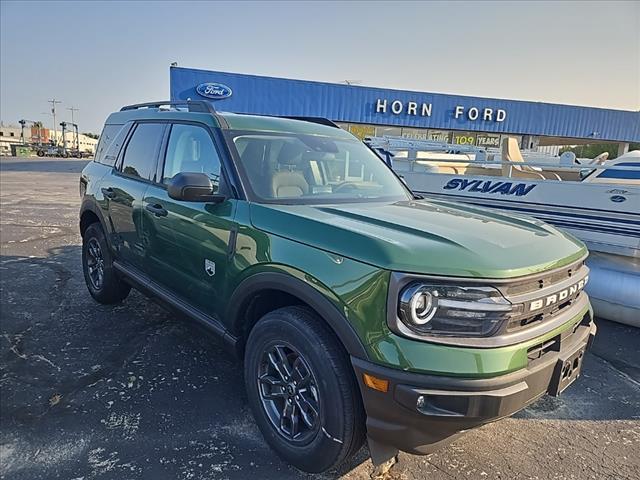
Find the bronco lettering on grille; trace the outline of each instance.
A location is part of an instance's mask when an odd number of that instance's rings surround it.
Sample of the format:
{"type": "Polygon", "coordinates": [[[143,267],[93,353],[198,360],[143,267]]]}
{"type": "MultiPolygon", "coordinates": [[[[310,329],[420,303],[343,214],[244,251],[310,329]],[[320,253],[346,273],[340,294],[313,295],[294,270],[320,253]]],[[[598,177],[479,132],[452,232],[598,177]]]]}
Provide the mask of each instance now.
{"type": "Polygon", "coordinates": [[[587,275],[580,281],[560,291],[553,294],[530,302],[528,311],[534,311],[551,306],[570,297],[572,298],[578,294],[586,285],[589,277],[587,275]]]}

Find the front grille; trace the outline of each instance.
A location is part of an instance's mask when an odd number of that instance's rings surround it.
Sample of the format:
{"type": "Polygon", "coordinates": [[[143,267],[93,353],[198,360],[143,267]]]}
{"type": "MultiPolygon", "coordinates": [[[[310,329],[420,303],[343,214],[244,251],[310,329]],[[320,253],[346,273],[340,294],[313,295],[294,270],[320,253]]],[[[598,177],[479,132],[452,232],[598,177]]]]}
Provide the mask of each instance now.
{"type": "Polygon", "coordinates": [[[570,278],[575,278],[585,267],[585,263],[583,259],[566,267],[549,272],[544,272],[538,275],[527,277],[526,279],[507,284],[501,288],[503,294],[507,297],[516,296],[541,290],[552,285],[560,283],[570,278]]]}
{"type": "Polygon", "coordinates": [[[588,276],[588,270],[583,259],[569,266],[559,269],[507,283],[498,287],[502,293],[514,306],[514,310],[502,331],[504,333],[512,333],[533,327],[551,320],[576,304],[584,294],[583,289],[588,276]]]}
{"type": "Polygon", "coordinates": [[[579,291],[574,297],[567,300],[560,304],[555,305],[536,313],[524,313],[515,317],[510,319],[507,325],[507,332],[512,332],[533,326],[555,317],[557,315],[577,302],[583,293],[579,291]]]}

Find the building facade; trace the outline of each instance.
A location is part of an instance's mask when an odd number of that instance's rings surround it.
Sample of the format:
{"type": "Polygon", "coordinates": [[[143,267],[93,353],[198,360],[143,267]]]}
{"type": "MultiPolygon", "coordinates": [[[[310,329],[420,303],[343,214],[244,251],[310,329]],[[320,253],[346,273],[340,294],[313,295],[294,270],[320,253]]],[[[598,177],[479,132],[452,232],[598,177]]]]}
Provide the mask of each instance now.
{"type": "Polygon", "coordinates": [[[0,155],[11,155],[11,145],[18,145],[22,143],[21,134],[21,127],[14,125],[5,125],[0,123],[0,155]]]}
{"type": "MultiPolygon", "coordinates": [[[[81,133],[78,135],[79,149],[80,151],[85,152],[95,153],[95,149],[99,140],[88,136],[81,133]]],[[[56,132],[50,131],[48,132],[51,136],[52,139],[56,139],[59,145],[63,145],[63,139],[61,129],[56,132]]],[[[72,148],[74,145],[74,133],[70,132],[66,132],[65,136],[68,148],[72,148]]]]}
{"type": "Polygon", "coordinates": [[[389,135],[498,148],[505,136],[517,137],[522,148],[535,149],[541,147],[588,143],[617,142],[622,150],[630,142],[640,142],[640,112],[511,100],[409,91],[278,78],[175,67],[170,67],[171,100],[201,99],[213,101],[217,110],[268,115],[319,117],[330,119],[359,137],[389,135]]]}
{"type": "MultiPolygon", "coordinates": [[[[0,124],[0,155],[11,155],[11,147],[25,144],[40,145],[46,145],[57,140],[59,145],[63,144],[62,132],[59,130],[56,132],[47,128],[34,126],[25,126],[24,131],[20,125],[8,125],[0,124]],[[24,141],[22,137],[24,133],[24,141]]],[[[83,152],[94,153],[98,140],[83,134],[78,134],[79,149],[83,152]]],[[[74,134],[71,132],[66,132],[67,148],[73,148],[74,144],[74,134]]]]}

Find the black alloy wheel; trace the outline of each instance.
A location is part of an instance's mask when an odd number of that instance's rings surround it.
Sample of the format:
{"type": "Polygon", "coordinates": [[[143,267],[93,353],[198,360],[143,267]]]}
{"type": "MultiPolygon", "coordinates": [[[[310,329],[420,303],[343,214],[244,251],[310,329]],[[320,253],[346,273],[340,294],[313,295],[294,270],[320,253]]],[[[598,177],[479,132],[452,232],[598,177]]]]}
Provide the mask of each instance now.
{"type": "Polygon", "coordinates": [[[303,444],[315,436],[320,428],[320,402],[317,381],[308,363],[302,355],[291,345],[280,342],[270,346],[263,352],[257,376],[259,394],[263,408],[274,428],[287,440],[303,444]]]}
{"type": "Polygon", "coordinates": [[[120,278],[113,264],[113,258],[100,223],[93,223],[87,227],[83,234],[82,257],[82,263],[85,282],[90,293],[95,300],[104,304],[113,304],[121,301],[128,296],[131,287],[120,278]]]}
{"type": "Polygon", "coordinates": [[[104,259],[100,245],[95,237],[90,239],[89,239],[87,247],[87,266],[89,279],[92,287],[96,290],[101,290],[104,283],[104,259]]]}
{"type": "Polygon", "coordinates": [[[324,320],[313,311],[303,306],[288,306],[267,313],[252,327],[245,346],[244,371],[248,400],[258,427],[267,442],[281,458],[303,471],[317,473],[337,467],[350,458],[359,450],[365,440],[365,416],[359,390],[349,356],[339,340],[324,320]]]}

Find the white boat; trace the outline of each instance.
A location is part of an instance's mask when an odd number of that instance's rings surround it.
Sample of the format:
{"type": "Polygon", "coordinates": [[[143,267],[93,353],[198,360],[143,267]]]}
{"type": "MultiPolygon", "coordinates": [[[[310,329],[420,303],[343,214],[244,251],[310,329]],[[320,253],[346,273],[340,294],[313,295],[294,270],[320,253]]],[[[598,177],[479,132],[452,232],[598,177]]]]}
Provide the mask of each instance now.
{"type": "Polygon", "coordinates": [[[563,229],[584,241],[591,253],[587,262],[592,270],[588,289],[597,316],[640,327],[640,151],[633,151],[609,161],[603,156],[592,159],[577,159],[570,156],[545,158],[542,162],[532,154],[523,157],[515,139],[505,139],[501,152],[488,152],[482,148],[408,139],[396,137],[377,137],[364,140],[387,160],[413,191],[428,198],[462,202],[533,216],[563,229]]]}

